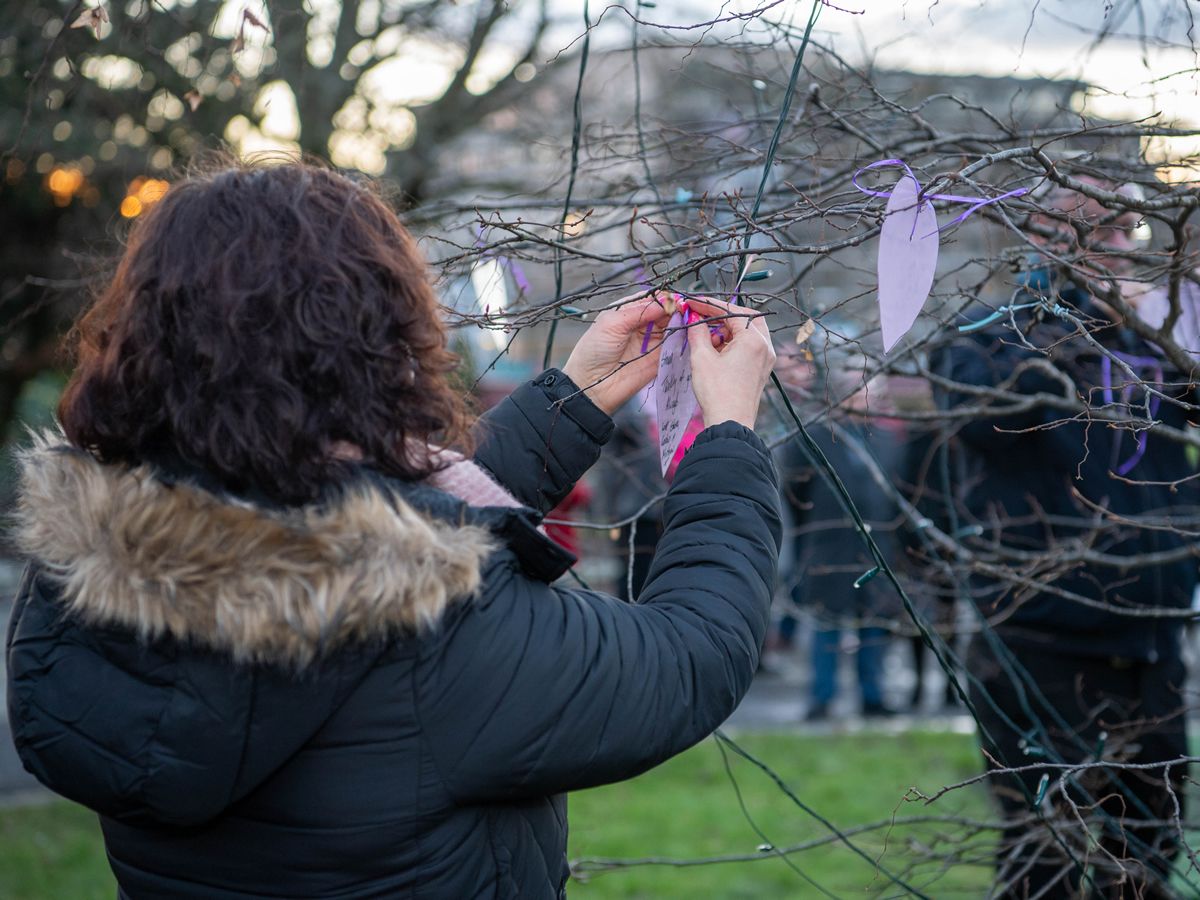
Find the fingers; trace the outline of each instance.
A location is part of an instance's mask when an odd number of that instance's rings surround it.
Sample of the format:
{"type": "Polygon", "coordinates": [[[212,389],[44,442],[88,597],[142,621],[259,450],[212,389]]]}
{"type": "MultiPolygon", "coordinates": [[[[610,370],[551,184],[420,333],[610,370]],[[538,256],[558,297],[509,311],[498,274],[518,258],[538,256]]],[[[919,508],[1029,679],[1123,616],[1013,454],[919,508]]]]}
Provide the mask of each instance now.
{"type": "Polygon", "coordinates": [[[692,384],[707,426],[731,419],[753,429],[763,389],[777,358],[762,316],[742,316],[729,320],[729,338],[720,350],[713,349],[706,340],[691,340],[692,384]]]}
{"type": "Polygon", "coordinates": [[[712,298],[699,296],[689,296],[686,299],[690,307],[698,311],[707,315],[723,315],[736,308],[730,303],[712,298]]]}
{"type": "Polygon", "coordinates": [[[719,334],[709,334],[707,320],[702,319],[688,326],[688,342],[689,356],[693,363],[693,368],[698,357],[705,358],[718,355],[718,348],[723,342],[719,334]]]}
{"type": "MultiPolygon", "coordinates": [[[[644,333],[649,325],[658,336],[669,321],[679,295],[669,292],[654,292],[620,299],[597,315],[596,323],[611,334],[628,335],[644,333]]],[[[739,333],[754,326],[770,342],[763,317],[731,303],[707,297],[689,296],[686,300],[688,309],[703,317],[698,323],[719,330],[712,333],[709,341],[698,341],[715,348],[732,339],[739,333]]]]}
{"type": "Polygon", "coordinates": [[[639,327],[643,328],[650,323],[665,325],[670,316],[666,302],[667,296],[658,291],[648,294],[639,294],[617,300],[598,315],[597,320],[605,319],[607,326],[619,331],[633,331],[639,327]]]}
{"type": "Polygon", "coordinates": [[[641,293],[616,300],[599,314],[614,321],[640,320],[643,325],[652,319],[666,321],[674,310],[677,301],[685,300],[688,308],[705,317],[737,318],[744,319],[754,315],[736,304],[707,297],[684,295],[668,291],[655,291],[648,294],[641,293]]]}
{"type": "Polygon", "coordinates": [[[703,298],[689,301],[689,309],[714,313],[711,317],[702,321],[712,329],[711,342],[714,347],[721,348],[724,344],[732,342],[738,335],[752,329],[769,345],[771,344],[769,333],[764,316],[731,304],[727,304],[703,298]]]}
{"type": "Polygon", "coordinates": [[[753,312],[741,306],[728,302],[706,297],[687,297],[688,308],[700,314],[710,318],[718,318],[721,324],[731,328],[738,327],[743,327],[751,320],[759,317],[753,312]]]}
{"type": "Polygon", "coordinates": [[[765,317],[760,316],[753,319],[749,322],[747,330],[752,331],[761,337],[766,343],[770,350],[772,362],[775,358],[776,354],[775,350],[766,321],[765,317]]]}
{"type": "Polygon", "coordinates": [[[689,300],[689,309],[705,308],[719,311],[720,319],[714,317],[695,320],[687,328],[694,329],[698,326],[704,326],[710,329],[709,341],[689,339],[689,343],[697,343],[722,352],[729,348],[738,340],[739,352],[745,351],[745,337],[739,341],[739,336],[753,332],[756,338],[763,341],[773,361],[775,354],[765,316],[742,310],[736,307],[705,299],[695,301],[689,300]]]}
{"type": "Polygon", "coordinates": [[[747,312],[742,308],[727,302],[705,297],[687,297],[688,308],[706,317],[721,317],[729,321],[746,318],[747,312]]]}

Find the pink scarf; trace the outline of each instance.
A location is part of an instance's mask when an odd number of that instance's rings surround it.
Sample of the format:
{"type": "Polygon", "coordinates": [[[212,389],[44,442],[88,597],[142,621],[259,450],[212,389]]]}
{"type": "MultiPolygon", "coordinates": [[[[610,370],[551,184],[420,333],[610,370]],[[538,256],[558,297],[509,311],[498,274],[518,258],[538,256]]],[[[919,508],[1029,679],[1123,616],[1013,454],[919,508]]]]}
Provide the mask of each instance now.
{"type": "MultiPolygon", "coordinates": [[[[449,463],[436,471],[426,479],[426,483],[475,507],[499,507],[518,508],[524,505],[473,461],[456,452],[442,448],[433,447],[431,456],[435,464],[449,463]]],[[[343,459],[362,460],[361,451],[355,446],[345,442],[336,442],[331,449],[332,454],[343,459]]]]}
{"type": "Polygon", "coordinates": [[[439,460],[452,460],[450,465],[435,472],[427,479],[427,484],[452,495],[472,506],[481,507],[519,507],[523,506],[512,494],[494,480],[475,462],[451,451],[439,450],[437,456],[439,460]]]}

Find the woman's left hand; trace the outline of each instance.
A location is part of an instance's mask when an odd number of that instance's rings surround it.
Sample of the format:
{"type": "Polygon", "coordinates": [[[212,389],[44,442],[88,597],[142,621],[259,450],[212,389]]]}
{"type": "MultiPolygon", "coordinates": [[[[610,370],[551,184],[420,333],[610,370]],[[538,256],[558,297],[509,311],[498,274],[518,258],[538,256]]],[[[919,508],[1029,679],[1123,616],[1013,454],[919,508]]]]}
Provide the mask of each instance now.
{"type": "Polygon", "coordinates": [[[674,298],[668,293],[656,293],[636,299],[624,298],[602,311],[577,343],[562,371],[604,412],[611,415],[653,379],[657,371],[664,329],[669,320],[674,298]],[[653,327],[646,352],[641,352],[648,324],[653,327]]]}

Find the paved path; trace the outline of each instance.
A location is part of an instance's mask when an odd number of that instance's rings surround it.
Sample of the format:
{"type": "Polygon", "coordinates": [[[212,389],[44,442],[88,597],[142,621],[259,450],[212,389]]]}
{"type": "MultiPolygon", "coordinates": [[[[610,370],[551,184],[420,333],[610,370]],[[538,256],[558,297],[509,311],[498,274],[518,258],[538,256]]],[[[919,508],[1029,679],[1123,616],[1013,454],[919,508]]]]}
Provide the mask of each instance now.
{"type": "MultiPolygon", "coordinates": [[[[772,654],[767,657],[767,670],[759,673],[742,703],[726,723],[726,727],[744,731],[787,730],[805,733],[841,733],[862,731],[899,732],[915,729],[974,733],[973,721],[959,707],[945,708],[938,704],[945,680],[939,671],[929,675],[920,709],[885,718],[863,718],[858,711],[852,661],[848,657],[839,668],[839,689],[828,719],[818,723],[805,722],[809,676],[805,658],[800,652],[787,655],[772,654]]],[[[914,685],[914,675],[907,648],[897,645],[890,648],[885,659],[884,676],[886,701],[892,709],[905,710],[914,685]]]]}

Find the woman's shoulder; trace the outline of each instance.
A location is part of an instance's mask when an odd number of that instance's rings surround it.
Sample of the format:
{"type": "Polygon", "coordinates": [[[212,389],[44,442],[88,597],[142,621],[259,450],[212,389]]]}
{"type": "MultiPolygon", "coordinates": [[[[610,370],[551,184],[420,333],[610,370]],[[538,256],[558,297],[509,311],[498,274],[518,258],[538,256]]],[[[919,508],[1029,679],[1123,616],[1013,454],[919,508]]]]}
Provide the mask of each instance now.
{"type": "Polygon", "coordinates": [[[336,647],[429,626],[452,602],[477,592],[483,564],[498,542],[483,525],[445,519],[406,502],[402,494],[368,478],[346,485],[318,503],[297,507],[269,507],[204,489],[189,480],[164,480],[149,466],[104,465],[86,453],[43,442],[22,455],[19,502],[14,532],[19,545],[59,585],[63,605],[86,622],[129,629],[148,640],[166,636],[231,656],[235,660],[300,667],[336,647]]]}

